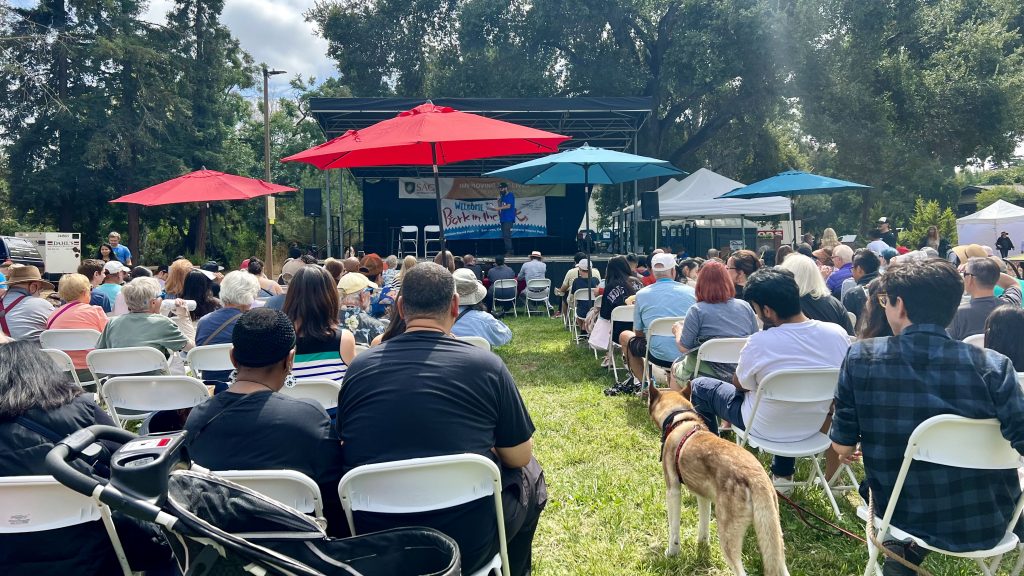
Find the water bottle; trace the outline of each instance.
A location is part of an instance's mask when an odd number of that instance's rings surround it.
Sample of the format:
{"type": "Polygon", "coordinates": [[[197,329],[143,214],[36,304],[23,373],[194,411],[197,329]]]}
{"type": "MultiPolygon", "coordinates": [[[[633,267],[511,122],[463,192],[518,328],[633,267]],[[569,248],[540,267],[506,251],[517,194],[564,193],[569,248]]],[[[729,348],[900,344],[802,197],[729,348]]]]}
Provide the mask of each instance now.
{"type": "MultiPolygon", "coordinates": [[[[177,300],[173,299],[166,299],[161,302],[160,313],[164,315],[170,315],[175,309],[177,300]]],[[[195,310],[197,305],[196,301],[192,300],[183,300],[186,309],[190,312],[195,310]]]]}

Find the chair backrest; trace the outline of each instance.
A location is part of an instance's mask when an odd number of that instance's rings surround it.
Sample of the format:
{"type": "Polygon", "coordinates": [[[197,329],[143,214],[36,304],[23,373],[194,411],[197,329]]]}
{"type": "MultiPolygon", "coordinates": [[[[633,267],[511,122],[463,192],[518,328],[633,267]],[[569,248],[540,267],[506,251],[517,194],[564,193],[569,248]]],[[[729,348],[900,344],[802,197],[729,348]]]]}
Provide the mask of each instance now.
{"type": "Polygon", "coordinates": [[[711,362],[731,364],[738,364],[740,353],[747,342],[747,338],[718,338],[707,341],[700,345],[697,354],[698,359],[704,362],[711,362]]]}
{"type": "Polygon", "coordinates": [[[205,371],[222,371],[235,369],[230,360],[230,352],[234,346],[230,343],[219,344],[202,346],[198,346],[192,349],[187,353],[186,362],[192,369],[198,371],[200,374],[205,371]]]}
{"type": "Polygon", "coordinates": [[[542,279],[533,279],[527,281],[527,288],[531,290],[539,291],[541,290],[550,289],[551,285],[551,280],[546,278],[542,279]]]}
{"type": "Polygon", "coordinates": [[[411,225],[405,225],[400,228],[402,234],[411,234],[415,235],[418,234],[418,227],[411,225]]]}
{"type": "Polygon", "coordinates": [[[852,312],[847,311],[847,315],[849,320],[851,324],[851,326],[856,327],[857,323],[857,316],[852,312]]]}
{"type": "Polygon", "coordinates": [[[515,279],[503,279],[494,281],[493,286],[493,290],[506,289],[516,289],[518,286],[518,281],[515,279]]]}
{"type": "Polygon", "coordinates": [[[117,376],[105,381],[100,388],[100,395],[107,406],[112,418],[116,421],[141,419],[145,417],[147,412],[191,408],[210,398],[209,390],[201,381],[191,377],[179,375],[160,376],[117,376]],[[144,413],[141,414],[118,414],[118,410],[144,413]]]}
{"type": "Polygon", "coordinates": [[[577,302],[591,301],[597,298],[597,288],[583,288],[575,291],[572,295],[572,299],[577,302]]]}
{"type": "Polygon", "coordinates": [[[326,410],[336,408],[338,403],[338,396],[341,389],[341,384],[332,380],[324,379],[301,379],[296,381],[294,386],[281,388],[280,393],[293,398],[302,398],[315,400],[326,410]]]}
{"type": "Polygon", "coordinates": [[[354,355],[357,356],[363,352],[369,350],[369,347],[365,345],[361,344],[356,344],[354,350],[354,355]]]}
{"type": "Polygon", "coordinates": [[[99,504],[93,499],[75,492],[59,483],[51,476],[14,476],[0,478],[0,534],[24,533],[46,531],[85,523],[101,519],[101,509],[99,504]]]}
{"type": "Polygon", "coordinates": [[[684,320],[684,317],[665,317],[654,320],[648,327],[645,335],[649,338],[655,336],[664,336],[673,337],[672,328],[676,323],[684,320]]]}
{"type": "Polygon", "coordinates": [[[487,350],[491,350],[491,346],[489,342],[484,338],[479,336],[456,336],[457,339],[461,340],[483,349],[487,350]]]}
{"type": "Polygon", "coordinates": [[[96,378],[100,375],[126,375],[141,374],[149,372],[164,371],[168,370],[168,361],[160,351],[151,347],[130,347],[126,348],[102,349],[93,350],[87,354],[86,361],[89,369],[96,378]]]}
{"type": "Polygon", "coordinates": [[[60,350],[65,351],[75,351],[90,350],[94,349],[101,335],[98,331],[90,329],[51,329],[43,331],[40,335],[40,346],[43,348],[60,350]]]}
{"type": "Polygon", "coordinates": [[[63,350],[55,349],[43,348],[42,351],[53,359],[62,371],[72,373],[77,383],[78,380],[77,373],[74,367],[72,359],[63,350]]]}
{"type": "Polygon", "coordinates": [[[323,517],[323,500],[319,487],[314,480],[300,472],[292,470],[229,470],[225,471],[215,471],[214,474],[251,489],[294,509],[307,514],[312,514],[318,517],[323,517]]]}
{"type": "MultiPolygon", "coordinates": [[[[941,414],[932,417],[919,424],[909,437],[903,460],[878,532],[883,533],[888,527],[900,496],[908,471],[913,460],[960,468],[992,470],[1017,470],[1020,464],[1020,455],[1002,435],[999,421],[995,419],[970,419],[955,415],[941,414]]],[[[1024,493],[1017,501],[1007,531],[1011,530],[1017,523],[1024,505],[1024,493]]]]}
{"type": "Polygon", "coordinates": [[[963,342],[970,344],[979,348],[984,348],[984,334],[976,334],[967,337],[963,339],[963,342]]]}
{"type": "Polygon", "coordinates": [[[622,305],[613,309],[611,315],[611,322],[627,322],[633,324],[635,305],[622,305]]]}
{"type": "Polygon", "coordinates": [[[437,225],[428,225],[424,226],[424,235],[428,233],[439,235],[440,233],[440,227],[437,225]]]}
{"type": "MultiPolygon", "coordinates": [[[[762,402],[766,399],[778,402],[785,402],[793,404],[810,404],[831,401],[834,397],[840,369],[800,369],[798,370],[781,370],[770,374],[759,383],[748,424],[748,431],[756,435],[755,431],[751,430],[755,424],[757,412],[762,402]]],[[[808,411],[794,410],[787,422],[787,426],[797,429],[817,430],[825,420],[826,412],[819,413],[808,411]]]]}
{"type": "Polygon", "coordinates": [[[509,565],[502,508],[500,471],[491,460],[476,454],[457,454],[366,465],[360,466],[348,472],[339,482],[338,491],[351,533],[356,534],[352,511],[362,511],[398,514],[424,512],[449,508],[489,496],[493,498],[503,574],[509,576],[509,565]]]}

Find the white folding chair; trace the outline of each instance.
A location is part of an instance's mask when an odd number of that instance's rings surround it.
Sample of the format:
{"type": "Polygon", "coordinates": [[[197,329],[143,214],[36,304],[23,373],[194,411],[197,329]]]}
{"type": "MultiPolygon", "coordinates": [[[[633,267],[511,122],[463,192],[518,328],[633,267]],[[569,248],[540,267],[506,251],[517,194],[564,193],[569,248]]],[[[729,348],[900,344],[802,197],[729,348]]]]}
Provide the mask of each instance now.
{"type": "MultiPolygon", "coordinates": [[[[90,329],[51,329],[43,331],[40,335],[40,347],[46,349],[53,349],[68,352],[90,351],[94,349],[101,335],[98,331],[90,329]]],[[[81,382],[73,368],[72,372],[76,374],[76,382],[85,387],[96,386],[96,381],[81,382]]]]}
{"type": "Polygon", "coordinates": [[[156,376],[117,376],[106,380],[100,388],[100,395],[104,402],[111,417],[123,427],[128,421],[143,419],[153,412],[167,410],[174,410],[194,407],[211,397],[209,391],[202,381],[188,376],[176,375],[158,375],[156,376]]]}
{"type": "Polygon", "coordinates": [[[568,312],[570,317],[570,328],[574,342],[578,342],[581,338],[578,320],[580,320],[576,311],[577,307],[580,302],[592,302],[591,307],[598,296],[597,292],[597,288],[582,288],[573,292],[570,299],[568,312]]]}
{"type": "Polygon", "coordinates": [[[361,344],[356,344],[355,347],[354,351],[354,355],[357,356],[363,352],[369,350],[369,346],[368,346],[361,344]]]}
{"type": "Polygon", "coordinates": [[[322,379],[300,379],[296,380],[294,386],[286,386],[281,389],[280,393],[293,398],[300,398],[316,400],[326,411],[337,407],[338,403],[338,396],[341,389],[341,384],[335,381],[321,378],[322,379]]]}
{"type": "MultiPolygon", "coordinates": [[[[70,372],[73,381],[78,385],[83,385],[78,376],[72,360],[63,350],[44,348],[41,351],[49,356],[53,359],[60,369],[65,372],[70,372]]],[[[95,385],[94,381],[89,384],[95,385]]]]}
{"type": "Polygon", "coordinates": [[[970,344],[979,348],[984,348],[984,334],[976,334],[967,337],[963,339],[963,342],[970,344]]]}
{"type": "Polygon", "coordinates": [[[646,341],[646,353],[644,358],[643,367],[642,390],[645,390],[649,382],[654,381],[650,360],[653,337],[658,336],[666,336],[674,339],[672,328],[677,322],[684,321],[686,317],[665,317],[654,320],[650,325],[645,333],[646,341]]]}
{"type": "MultiPolygon", "coordinates": [[[[1004,555],[1018,546],[1018,538],[1013,531],[1024,506],[1024,494],[1016,500],[1012,517],[1001,541],[990,549],[954,552],[939,548],[890,524],[912,462],[918,461],[960,468],[987,470],[1018,470],[1021,457],[1001,434],[999,421],[995,419],[976,420],[948,414],[932,417],[919,424],[909,438],[898,475],[883,516],[874,518],[875,531],[880,541],[890,535],[898,540],[910,539],[923,548],[946,555],[964,558],[973,558],[986,576],[995,574],[1004,555]],[[994,558],[989,565],[984,561],[989,558],[994,558]]],[[[868,545],[869,559],[864,574],[882,576],[882,570],[877,561],[880,551],[869,539],[868,545]]],[[[858,516],[867,521],[868,513],[865,505],[858,509],[858,516]]]]}
{"type": "Polygon", "coordinates": [[[406,245],[411,244],[413,248],[411,255],[418,258],[418,245],[419,229],[417,226],[409,225],[400,226],[399,245],[399,256],[400,258],[411,253],[406,251],[406,245]]]}
{"type": "Polygon", "coordinates": [[[501,280],[496,280],[492,285],[492,310],[497,310],[497,302],[511,302],[514,315],[517,318],[517,310],[516,312],[518,281],[515,279],[505,279],[501,280]],[[498,295],[499,291],[503,292],[510,292],[513,296],[510,298],[504,297],[499,299],[498,295]]]}
{"type": "Polygon", "coordinates": [[[36,476],[22,476],[0,477],[0,534],[31,533],[52,530],[101,520],[107,533],[124,575],[131,576],[132,572],[126,558],[125,553],[110,516],[109,508],[93,499],[75,492],[59,483],[52,476],[40,475],[36,476]]]}
{"type": "Polygon", "coordinates": [[[121,376],[142,374],[156,372],[166,372],[169,368],[169,364],[163,353],[153,347],[137,347],[102,349],[93,350],[87,354],[86,361],[95,381],[100,383],[100,376],[121,376]]]}
{"type": "MultiPolygon", "coordinates": [[[[623,305],[613,309],[611,314],[612,332],[614,336],[614,327],[616,323],[629,323],[631,330],[634,317],[635,305],[623,305]]],[[[618,374],[618,368],[616,360],[617,355],[616,350],[621,350],[621,345],[613,337],[610,341],[610,345],[612,360],[611,365],[616,383],[619,383],[618,374]]],[[[626,367],[627,372],[628,374],[628,367],[626,367]]]]}
{"type": "Polygon", "coordinates": [[[357,535],[352,512],[359,511],[394,514],[426,512],[450,508],[488,496],[493,496],[499,542],[499,554],[484,568],[472,576],[482,576],[499,570],[505,576],[510,576],[501,493],[501,479],[499,470],[491,460],[476,454],[457,454],[358,466],[347,473],[340,481],[338,491],[352,535],[357,535]]]}
{"type": "Polygon", "coordinates": [[[551,290],[551,279],[535,279],[527,281],[527,288],[525,292],[526,300],[525,298],[526,311],[529,318],[531,314],[530,302],[539,302],[543,304],[547,312],[548,317],[551,318],[551,305],[549,301],[551,290]]]}
{"type": "Polygon", "coordinates": [[[440,226],[436,225],[426,225],[423,229],[424,258],[431,258],[440,252],[441,245],[440,236],[440,226]],[[432,243],[438,248],[432,253],[430,251],[432,243]]]}
{"type": "Polygon", "coordinates": [[[857,316],[852,312],[847,311],[847,315],[851,324],[855,329],[857,325],[857,316]]]}
{"type": "Polygon", "coordinates": [[[485,338],[478,336],[456,336],[457,339],[461,340],[483,349],[490,351],[491,347],[490,343],[485,338]]]}
{"type": "Polygon", "coordinates": [[[230,353],[233,347],[231,343],[220,344],[200,346],[195,347],[188,352],[186,358],[186,362],[196,376],[201,379],[203,372],[210,371],[231,371],[235,369],[231,362],[230,353]]]}
{"type": "MultiPolygon", "coordinates": [[[[804,408],[793,410],[787,417],[787,426],[815,431],[807,439],[791,442],[778,442],[766,439],[763,435],[766,431],[753,429],[759,407],[765,401],[784,403],[792,406],[822,404],[833,400],[839,376],[839,369],[809,369],[805,370],[781,370],[770,374],[759,383],[749,419],[744,430],[734,425],[733,429],[739,445],[747,444],[770,455],[796,458],[809,457],[812,464],[811,476],[804,482],[776,483],[777,487],[811,486],[818,478],[837,518],[841,518],[841,512],[829,483],[822,470],[818,459],[831,445],[831,441],[827,435],[819,431],[827,416],[827,407],[820,411],[814,411],[804,408]]],[[[836,473],[847,472],[853,485],[858,484],[851,469],[847,466],[836,473]]]]}
{"type": "Polygon", "coordinates": [[[698,375],[700,368],[701,362],[711,362],[727,364],[738,364],[740,353],[747,342],[747,337],[740,338],[716,338],[705,342],[698,347],[694,375],[698,375]]]}
{"type": "Polygon", "coordinates": [[[313,479],[298,471],[286,469],[282,470],[232,470],[216,471],[212,473],[255,491],[287,506],[306,514],[312,515],[319,519],[324,518],[323,501],[319,487],[313,479]]]}

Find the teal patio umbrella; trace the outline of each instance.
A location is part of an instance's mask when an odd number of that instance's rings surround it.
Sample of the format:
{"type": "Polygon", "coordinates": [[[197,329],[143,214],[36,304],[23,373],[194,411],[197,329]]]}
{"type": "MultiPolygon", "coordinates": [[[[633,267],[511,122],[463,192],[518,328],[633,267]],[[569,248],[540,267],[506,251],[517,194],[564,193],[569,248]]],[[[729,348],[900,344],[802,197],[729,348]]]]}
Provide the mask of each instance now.
{"type": "MultiPolygon", "coordinates": [[[[732,198],[747,199],[776,196],[787,196],[793,201],[797,195],[828,194],[838,192],[871,188],[870,186],[795,170],[780,173],[775,176],[738,188],[718,197],[724,199],[732,198]]],[[[791,203],[790,212],[794,246],[796,243],[796,230],[791,203]]]]}
{"type": "MultiPolygon", "coordinates": [[[[590,233],[589,206],[592,184],[615,184],[647,178],[687,174],[663,160],[589,146],[587,142],[579,147],[539,158],[487,173],[484,176],[505,178],[521,184],[583,184],[585,188],[586,204],[586,230],[590,233]]],[[[590,256],[588,235],[587,250],[588,261],[590,256]]]]}

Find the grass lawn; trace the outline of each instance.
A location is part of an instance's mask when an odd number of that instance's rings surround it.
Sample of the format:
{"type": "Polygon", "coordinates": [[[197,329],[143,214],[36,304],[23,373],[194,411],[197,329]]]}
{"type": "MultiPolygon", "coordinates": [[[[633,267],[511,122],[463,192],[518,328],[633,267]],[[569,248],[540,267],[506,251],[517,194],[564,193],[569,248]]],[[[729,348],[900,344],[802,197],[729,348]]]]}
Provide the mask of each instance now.
{"type": "MultiPolygon", "coordinates": [[[[682,519],[682,554],[669,560],[664,557],[667,537],[664,484],[658,459],[660,432],[647,416],[646,405],[637,398],[605,397],[602,390],[611,384],[612,377],[583,345],[573,345],[560,320],[506,317],[515,335],[512,343],[497,350],[511,370],[535,424],[535,452],[545,471],[550,496],[534,542],[534,572],[537,576],[570,575],[730,575],[721,557],[712,523],[712,545],[702,551],[696,547],[696,502],[684,489],[682,519]]],[[[792,575],[835,575],[862,574],[867,557],[865,546],[844,536],[823,534],[803,525],[790,508],[783,504],[781,514],[789,569],[792,575]]],[[[934,556],[926,560],[923,566],[936,575],[971,575],[981,573],[975,563],[934,556]]],[[[799,490],[794,499],[828,519],[832,510],[819,490],[799,490]]],[[[750,575],[763,573],[752,529],[744,546],[744,564],[750,575]]],[[[857,534],[864,532],[851,499],[840,503],[844,516],[841,525],[857,534]]],[[[1017,556],[1011,555],[1006,563],[1011,569],[1017,556]]],[[[806,475],[806,467],[800,466],[797,475],[806,475]]]]}

